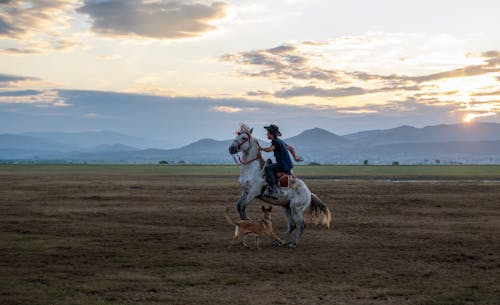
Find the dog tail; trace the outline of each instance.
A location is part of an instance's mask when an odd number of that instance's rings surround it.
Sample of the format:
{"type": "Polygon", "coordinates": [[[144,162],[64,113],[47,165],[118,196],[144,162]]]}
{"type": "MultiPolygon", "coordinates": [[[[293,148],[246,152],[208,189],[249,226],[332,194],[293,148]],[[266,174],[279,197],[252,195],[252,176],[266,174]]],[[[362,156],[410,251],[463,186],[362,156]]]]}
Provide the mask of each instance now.
{"type": "Polygon", "coordinates": [[[305,214],[305,219],[307,223],[312,223],[316,225],[324,225],[328,228],[330,228],[330,224],[332,219],[332,215],[329,209],[317,195],[311,192],[311,202],[309,210],[305,214]]]}
{"type": "Polygon", "coordinates": [[[229,217],[228,212],[230,208],[228,206],[225,211],[225,217],[229,224],[234,225],[235,225],[234,221],[229,217]]]}

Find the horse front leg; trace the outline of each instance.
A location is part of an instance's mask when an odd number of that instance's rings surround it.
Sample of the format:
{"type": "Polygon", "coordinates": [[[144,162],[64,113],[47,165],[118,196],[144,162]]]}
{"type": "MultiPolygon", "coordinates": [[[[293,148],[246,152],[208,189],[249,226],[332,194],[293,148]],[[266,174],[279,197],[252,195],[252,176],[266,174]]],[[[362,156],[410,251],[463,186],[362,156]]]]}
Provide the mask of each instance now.
{"type": "Polygon", "coordinates": [[[246,206],[252,202],[252,201],[255,197],[256,196],[251,194],[247,191],[243,191],[237,203],[237,209],[240,215],[240,219],[245,220],[247,220],[248,219],[246,213],[246,206]]]}

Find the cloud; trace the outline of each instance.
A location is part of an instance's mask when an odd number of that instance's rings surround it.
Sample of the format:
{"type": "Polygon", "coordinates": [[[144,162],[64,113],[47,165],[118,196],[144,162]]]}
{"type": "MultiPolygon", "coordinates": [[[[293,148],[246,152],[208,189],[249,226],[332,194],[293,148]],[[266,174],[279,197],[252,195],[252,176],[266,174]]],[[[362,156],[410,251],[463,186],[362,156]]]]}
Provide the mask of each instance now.
{"type": "Polygon", "coordinates": [[[0,2],[0,39],[7,39],[17,44],[16,46],[0,50],[1,53],[18,55],[23,54],[41,53],[55,50],[57,51],[69,49],[80,44],[71,39],[61,36],[61,31],[70,27],[70,21],[73,19],[71,13],[79,1],[75,0],[31,1],[12,0],[0,2]]]}
{"type": "Polygon", "coordinates": [[[238,53],[227,54],[223,55],[220,59],[225,62],[235,63],[245,68],[239,69],[238,73],[245,76],[270,78],[274,80],[282,80],[293,79],[335,81],[338,75],[336,71],[321,69],[315,66],[313,70],[308,62],[309,60],[309,55],[302,52],[299,47],[289,44],[285,44],[270,49],[246,51],[238,53]]]}
{"type": "Polygon", "coordinates": [[[83,45],[82,43],[76,42],[70,39],[60,38],[46,41],[36,40],[35,41],[23,42],[20,47],[15,47],[0,49],[0,53],[8,55],[13,55],[36,54],[45,53],[51,51],[65,51],[74,49],[75,47],[79,47],[83,45]]]}
{"type": "Polygon", "coordinates": [[[277,97],[284,98],[302,96],[332,97],[352,96],[357,95],[361,95],[367,93],[363,88],[357,87],[338,88],[332,89],[326,89],[320,88],[313,86],[307,86],[305,87],[295,87],[275,92],[274,95],[277,97]]]}
{"type": "Polygon", "coordinates": [[[58,91],[47,87],[49,84],[38,78],[24,76],[4,74],[0,74],[0,104],[30,104],[35,106],[50,107],[48,106],[59,107],[63,107],[71,105],[68,102],[60,96],[58,91]]]}
{"type": "Polygon", "coordinates": [[[66,14],[79,1],[75,0],[32,1],[11,0],[1,2],[2,9],[0,12],[0,35],[9,38],[22,39],[30,37],[35,33],[53,28],[67,27],[70,19],[66,14]]]}
{"type": "Polygon", "coordinates": [[[228,4],[221,2],[214,2],[210,4],[198,3],[190,1],[169,0],[147,1],[98,0],[85,0],[83,6],[77,9],[78,13],[87,14],[90,18],[93,32],[106,36],[124,36],[135,38],[174,39],[196,37],[216,29],[212,23],[225,17],[228,4]]]}
{"type": "MultiPolygon", "coordinates": [[[[496,72],[500,72],[500,56],[498,51],[490,51],[482,53],[480,57],[484,59],[485,63],[478,65],[471,65],[461,68],[449,70],[443,72],[414,76],[410,76],[402,74],[391,74],[387,75],[355,70],[331,69],[324,68],[325,61],[320,60],[327,58],[328,54],[323,54],[321,49],[315,50],[314,46],[307,42],[293,44],[286,44],[269,49],[246,51],[231,54],[227,54],[221,57],[222,61],[235,63],[243,67],[250,67],[246,69],[237,70],[243,75],[254,77],[265,77],[277,80],[287,79],[288,80],[306,80],[341,81],[345,82],[378,80],[382,81],[402,84],[410,82],[416,84],[440,79],[473,76],[496,72]]],[[[323,48],[325,44],[319,44],[320,48],[323,48]]],[[[377,63],[373,61],[372,65],[377,63]]]]}
{"type": "Polygon", "coordinates": [[[360,87],[341,87],[330,89],[321,88],[313,86],[295,87],[274,92],[274,96],[281,98],[287,98],[304,96],[327,97],[327,98],[340,97],[356,96],[368,94],[373,93],[397,91],[398,90],[415,91],[421,88],[417,86],[406,86],[394,85],[396,86],[383,87],[376,89],[372,90],[368,90],[360,87]]]}
{"type": "Polygon", "coordinates": [[[92,112],[90,113],[86,113],[82,116],[85,118],[98,119],[109,119],[113,117],[109,115],[105,115],[97,113],[92,112]]]}
{"type": "Polygon", "coordinates": [[[476,65],[466,66],[466,67],[443,72],[415,77],[401,77],[402,80],[406,80],[413,81],[419,83],[426,82],[443,79],[463,77],[474,76],[486,74],[491,73],[500,72],[500,61],[496,63],[496,58],[489,58],[486,64],[482,65],[476,65]]]}
{"type": "Polygon", "coordinates": [[[214,109],[212,110],[219,112],[234,113],[243,111],[243,108],[234,107],[226,106],[215,106],[211,108],[214,109]]]}
{"type": "Polygon", "coordinates": [[[34,90],[12,91],[8,91],[0,92],[0,104],[30,104],[39,107],[63,107],[70,106],[70,104],[60,97],[58,90],[45,89],[43,90],[34,90]]]}
{"type": "Polygon", "coordinates": [[[343,114],[363,114],[361,115],[367,114],[378,113],[378,111],[374,110],[367,109],[349,110],[348,110],[341,109],[336,112],[343,114]]]}
{"type": "Polygon", "coordinates": [[[438,102],[430,105],[430,101],[438,101],[440,105],[458,105],[472,99],[481,97],[481,102],[498,105],[497,96],[500,78],[500,52],[495,50],[478,53],[473,53],[457,50],[463,42],[446,35],[436,35],[371,33],[360,36],[341,37],[323,42],[288,42],[271,48],[243,51],[223,55],[220,59],[224,62],[234,64],[236,75],[260,80],[256,84],[263,84],[262,79],[271,84],[265,87],[258,87],[246,93],[247,96],[256,96],[279,102],[291,100],[295,103],[307,105],[315,105],[319,108],[330,105],[358,104],[363,107],[375,102],[379,104],[390,104],[392,100],[410,101],[415,99],[419,103],[437,108],[438,102]],[[443,39],[452,45],[440,43],[443,39]],[[401,48],[402,45],[411,47],[401,48]]]}
{"type": "Polygon", "coordinates": [[[14,28],[9,24],[1,18],[0,19],[0,35],[7,35],[11,34],[14,30],[14,28]]]}
{"type": "Polygon", "coordinates": [[[267,96],[271,95],[271,93],[267,91],[261,90],[257,90],[255,91],[251,91],[247,92],[246,96],[259,97],[267,96]]]}
{"type": "Polygon", "coordinates": [[[0,74],[0,85],[6,85],[10,83],[12,83],[24,81],[39,81],[40,79],[32,77],[20,76],[16,75],[4,74],[0,74]]]}
{"type": "Polygon", "coordinates": [[[485,91],[473,92],[472,91],[471,96],[500,96],[500,90],[496,90],[494,91],[485,91]]]}
{"type": "Polygon", "coordinates": [[[0,92],[0,97],[3,96],[9,96],[13,97],[18,96],[31,96],[41,94],[42,92],[38,90],[16,90],[12,91],[8,91],[0,92]]]}
{"type": "Polygon", "coordinates": [[[108,55],[103,55],[99,57],[106,60],[116,60],[122,58],[122,56],[118,54],[106,54],[108,55]]]}

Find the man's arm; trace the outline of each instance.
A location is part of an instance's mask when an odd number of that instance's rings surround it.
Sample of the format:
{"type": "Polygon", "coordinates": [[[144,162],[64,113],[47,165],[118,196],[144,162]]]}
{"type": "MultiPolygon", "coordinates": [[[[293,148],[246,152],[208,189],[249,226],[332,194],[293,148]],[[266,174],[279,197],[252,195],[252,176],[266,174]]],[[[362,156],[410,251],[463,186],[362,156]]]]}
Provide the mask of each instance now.
{"type": "Polygon", "coordinates": [[[270,152],[274,151],[275,148],[274,145],[272,145],[269,147],[265,148],[261,147],[259,142],[257,140],[257,144],[259,148],[259,150],[266,152],[270,152]]]}
{"type": "Polygon", "coordinates": [[[298,156],[295,151],[293,147],[287,144],[286,145],[287,149],[289,150],[292,155],[294,159],[294,160],[298,162],[303,161],[302,157],[298,156]]]}

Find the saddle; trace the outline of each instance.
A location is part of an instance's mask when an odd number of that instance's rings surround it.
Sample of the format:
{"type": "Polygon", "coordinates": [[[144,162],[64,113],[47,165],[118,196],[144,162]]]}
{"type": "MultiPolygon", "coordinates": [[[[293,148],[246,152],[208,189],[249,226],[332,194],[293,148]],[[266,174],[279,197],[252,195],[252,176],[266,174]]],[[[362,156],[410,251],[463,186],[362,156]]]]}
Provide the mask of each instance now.
{"type": "Polygon", "coordinates": [[[291,171],[287,172],[284,172],[280,171],[275,173],[275,177],[278,185],[280,187],[288,188],[289,187],[291,178],[295,178],[291,171]]]}
{"type": "MultiPolygon", "coordinates": [[[[293,174],[291,170],[289,171],[279,171],[275,173],[275,178],[277,182],[278,187],[282,187],[287,188],[289,187],[291,178],[296,178],[293,174]]],[[[272,162],[269,158],[266,162],[266,164],[271,164],[272,162]]]]}

